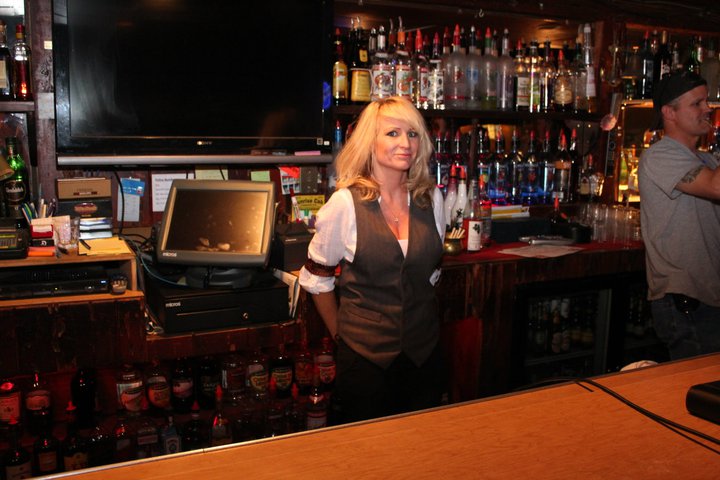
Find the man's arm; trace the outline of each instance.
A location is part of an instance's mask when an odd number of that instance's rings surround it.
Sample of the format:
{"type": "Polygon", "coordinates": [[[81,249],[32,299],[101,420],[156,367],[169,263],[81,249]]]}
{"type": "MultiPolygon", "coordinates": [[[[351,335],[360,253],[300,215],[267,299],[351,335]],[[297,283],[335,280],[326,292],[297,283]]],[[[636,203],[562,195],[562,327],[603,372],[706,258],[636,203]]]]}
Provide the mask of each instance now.
{"type": "Polygon", "coordinates": [[[686,174],[677,184],[676,188],[684,193],[713,200],[720,200],[720,167],[713,170],[704,166],[699,166],[686,174]]]}
{"type": "Polygon", "coordinates": [[[332,338],[335,338],[337,334],[337,320],[338,306],[334,290],[329,292],[325,292],[311,295],[317,310],[324,322],[332,338]]]}

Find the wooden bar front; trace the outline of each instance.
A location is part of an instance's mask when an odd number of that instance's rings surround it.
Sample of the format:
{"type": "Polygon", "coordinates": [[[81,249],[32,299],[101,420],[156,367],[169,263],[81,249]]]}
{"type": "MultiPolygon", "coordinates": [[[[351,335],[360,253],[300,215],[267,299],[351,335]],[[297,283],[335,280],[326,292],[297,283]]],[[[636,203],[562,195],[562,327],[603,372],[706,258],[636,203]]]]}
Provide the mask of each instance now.
{"type": "MultiPolygon", "coordinates": [[[[344,478],[461,478],[516,479],[520,478],[587,479],[703,479],[718,478],[720,463],[717,444],[704,441],[697,444],[640,414],[597,388],[568,383],[561,385],[369,422],[189,453],[59,476],[88,480],[101,479],[153,478],[169,480],[195,478],[213,479],[344,478]]],[[[720,353],[606,376],[595,379],[643,408],[719,439],[720,425],[692,416],[685,408],[685,395],[691,385],[720,380],[720,353]]]]}

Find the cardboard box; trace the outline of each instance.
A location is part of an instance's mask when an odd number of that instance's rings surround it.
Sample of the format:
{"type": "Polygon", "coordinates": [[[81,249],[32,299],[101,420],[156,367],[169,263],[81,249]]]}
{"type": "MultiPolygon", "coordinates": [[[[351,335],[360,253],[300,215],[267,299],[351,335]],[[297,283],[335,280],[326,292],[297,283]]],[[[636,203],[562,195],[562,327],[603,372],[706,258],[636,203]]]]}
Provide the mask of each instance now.
{"type": "Polygon", "coordinates": [[[57,194],[59,200],[75,200],[89,198],[96,198],[111,197],[111,179],[100,177],[82,177],[80,178],[69,178],[57,179],[57,194]]]}

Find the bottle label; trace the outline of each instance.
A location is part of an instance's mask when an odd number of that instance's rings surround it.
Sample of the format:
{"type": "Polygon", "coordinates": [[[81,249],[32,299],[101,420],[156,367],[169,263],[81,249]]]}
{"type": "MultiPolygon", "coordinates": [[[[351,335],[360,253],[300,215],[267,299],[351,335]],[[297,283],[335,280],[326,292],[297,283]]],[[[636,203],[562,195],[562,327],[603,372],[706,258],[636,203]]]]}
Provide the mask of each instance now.
{"type": "Polygon", "coordinates": [[[37,463],[38,469],[40,473],[51,473],[55,471],[58,466],[58,457],[57,452],[53,451],[46,452],[39,452],[37,456],[37,463]]]}
{"type": "Polygon", "coordinates": [[[384,64],[376,64],[372,66],[371,75],[371,99],[376,100],[392,96],[394,92],[393,83],[392,70],[391,66],[384,64]]]}
{"type": "Polygon", "coordinates": [[[518,76],[516,79],[516,106],[521,107],[529,107],[530,103],[530,79],[527,77],[522,77],[518,76]]]}
{"type": "Polygon", "coordinates": [[[259,364],[253,365],[248,365],[248,385],[253,391],[258,392],[264,392],[267,390],[268,380],[268,373],[263,366],[259,364]]]}
{"type": "Polygon", "coordinates": [[[414,89],[415,101],[416,105],[423,105],[427,104],[429,96],[429,73],[427,68],[423,67],[419,67],[416,71],[416,80],[415,78],[416,85],[414,89]]]}
{"type": "Polygon", "coordinates": [[[473,252],[481,250],[482,246],[481,236],[482,230],[482,223],[477,220],[472,220],[468,222],[467,252],[473,252]]]}
{"type": "Polygon", "coordinates": [[[176,398],[181,399],[186,399],[192,396],[193,392],[193,383],[192,379],[183,378],[173,379],[172,395],[176,398]]]}
{"type": "Polygon", "coordinates": [[[7,74],[8,70],[7,65],[5,60],[0,60],[0,90],[9,90],[10,86],[9,78],[7,74]]]}
{"type": "Polygon", "coordinates": [[[148,400],[153,406],[162,409],[167,409],[170,407],[171,397],[170,388],[164,377],[153,377],[148,380],[148,391],[147,389],[148,400]]]}
{"type": "Polygon", "coordinates": [[[285,366],[281,367],[275,368],[272,371],[272,376],[275,380],[277,389],[282,391],[289,390],[292,384],[292,379],[293,375],[292,368],[289,366],[286,367],[285,366]]]}
{"type": "Polygon", "coordinates": [[[350,98],[352,102],[361,103],[366,103],[371,101],[371,75],[369,69],[353,68],[351,71],[351,85],[350,98]]]}
{"type": "Polygon", "coordinates": [[[347,67],[344,63],[336,62],[333,67],[333,81],[332,86],[333,98],[338,99],[347,99],[348,89],[348,74],[347,67]]]}
{"type": "Polygon", "coordinates": [[[431,107],[438,108],[444,106],[444,77],[443,72],[440,68],[430,71],[428,78],[428,102],[431,107]]]}
{"type": "MultiPolygon", "coordinates": [[[[21,408],[20,406],[21,402],[20,393],[21,392],[18,391],[0,396],[0,421],[4,423],[9,423],[11,418],[20,419],[21,408]]],[[[7,383],[0,386],[0,391],[4,389],[4,388],[7,383]]]]}
{"type": "Polygon", "coordinates": [[[141,409],[141,405],[144,391],[143,393],[142,383],[139,386],[132,388],[124,390],[121,394],[120,401],[121,406],[129,412],[139,412],[141,409]]]}
{"type": "Polygon", "coordinates": [[[318,355],[315,362],[318,367],[318,371],[319,375],[321,381],[326,384],[331,383],[335,380],[336,370],[336,365],[332,355],[322,354],[318,355]]]}
{"type": "Polygon", "coordinates": [[[74,454],[65,456],[63,457],[64,461],[64,467],[65,471],[70,471],[83,469],[88,467],[88,456],[86,452],[75,452],[74,454]]]}
{"type": "Polygon", "coordinates": [[[35,390],[27,393],[25,400],[25,406],[27,410],[33,412],[37,412],[48,409],[50,408],[51,400],[50,392],[47,390],[35,390]]]}
{"type": "Polygon", "coordinates": [[[312,384],[313,368],[313,362],[308,359],[300,359],[295,361],[295,378],[298,386],[308,386],[312,384]]]}
{"type": "Polygon", "coordinates": [[[178,453],[181,449],[180,439],[178,435],[174,434],[168,436],[164,438],[163,446],[165,454],[169,454],[178,453]]]}
{"type": "Polygon", "coordinates": [[[395,95],[411,99],[413,90],[413,77],[410,65],[404,64],[398,64],[395,68],[395,95]]]}
{"type": "Polygon", "coordinates": [[[30,478],[32,477],[32,473],[31,462],[29,461],[20,465],[5,466],[6,480],[16,480],[30,478]]]}
{"type": "Polygon", "coordinates": [[[26,186],[24,180],[20,179],[20,180],[11,178],[5,181],[4,190],[5,190],[6,200],[9,204],[13,204],[17,205],[25,201],[27,195],[27,191],[26,186]]]}

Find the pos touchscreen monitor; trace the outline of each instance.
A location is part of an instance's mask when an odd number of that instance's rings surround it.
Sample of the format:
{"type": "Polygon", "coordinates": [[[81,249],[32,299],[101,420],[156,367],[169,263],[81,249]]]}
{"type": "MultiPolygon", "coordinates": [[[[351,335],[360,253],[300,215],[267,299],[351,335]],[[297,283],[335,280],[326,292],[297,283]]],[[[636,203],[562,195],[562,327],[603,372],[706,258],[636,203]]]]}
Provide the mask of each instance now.
{"type": "Polygon", "coordinates": [[[275,221],[275,187],[273,182],[258,182],[239,180],[187,180],[173,180],[170,189],[157,238],[156,251],[158,262],[184,265],[188,267],[185,275],[188,286],[199,288],[213,287],[244,288],[251,284],[255,273],[265,268],[269,259],[275,221]]]}

